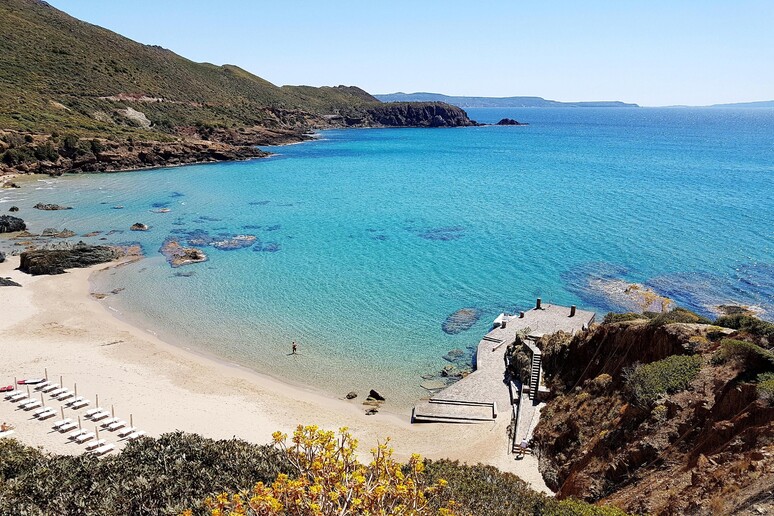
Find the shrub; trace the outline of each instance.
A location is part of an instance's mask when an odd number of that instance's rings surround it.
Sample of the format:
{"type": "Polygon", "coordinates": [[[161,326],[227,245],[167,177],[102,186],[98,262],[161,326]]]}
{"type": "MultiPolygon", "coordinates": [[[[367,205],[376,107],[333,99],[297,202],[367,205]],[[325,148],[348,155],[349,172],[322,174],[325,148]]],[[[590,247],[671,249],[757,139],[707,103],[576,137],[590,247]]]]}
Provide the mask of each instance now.
{"type": "Polygon", "coordinates": [[[718,326],[744,331],[752,335],[757,336],[764,337],[768,339],[774,339],[774,324],[764,321],[753,316],[742,314],[735,314],[719,317],[714,324],[718,326]]]}
{"type": "Polygon", "coordinates": [[[629,321],[636,320],[646,320],[649,318],[643,314],[630,312],[626,313],[619,313],[609,312],[604,318],[603,323],[606,324],[629,321]]]}
{"type": "Polygon", "coordinates": [[[79,138],[74,135],[66,135],[62,141],[60,149],[61,154],[68,157],[72,158],[78,153],[79,149],[79,138]]]}
{"type": "Polygon", "coordinates": [[[96,154],[103,151],[104,150],[104,146],[103,145],[100,141],[96,139],[92,139],[90,142],[90,151],[94,154],[96,154]]]}
{"type": "Polygon", "coordinates": [[[684,308],[676,308],[671,311],[659,314],[652,318],[650,324],[657,326],[676,323],[686,323],[711,324],[710,320],[684,308]]]}
{"type": "Polygon", "coordinates": [[[572,498],[562,500],[551,507],[547,508],[542,514],[546,516],[627,516],[626,512],[614,506],[608,505],[593,505],[572,498]]]}
{"type": "Polygon", "coordinates": [[[774,405],[774,373],[770,372],[761,374],[757,378],[757,382],[756,387],[759,398],[760,398],[766,401],[770,404],[774,405]]]}
{"type": "Polygon", "coordinates": [[[674,355],[662,360],[643,365],[638,365],[626,373],[626,383],[636,403],[642,406],[650,406],[662,395],[675,393],[686,389],[699,372],[702,364],[701,356],[674,355]]]}
{"type": "Polygon", "coordinates": [[[315,426],[299,426],[294,433],[291,442],[287,443],[287,436],[277,431],[273,436],[275,445],[282,450],[292,465],[297,479],[281,473],[270,486],[260,481],[249,492],[233,493],[222,493],[205,501],[205,505],[211,509],[213,516],[224,514],[237,515],[256,515],[277,514],[300,515],[393,514],[422,515],[434,513],[452,515],[453,502],[446,502],[436,511],[428,501],[440,494],[447,482],[439,478],[435,484],[426,485],[424,460],[414,454],[406,465],[402,466],[392,459],[392,450],[385,442],[370,451],[374,460],[365,466],[356,460],[357,442],[345,428],[340,429],[338,437],[334,432],[321,430],[315,426]]]}
{"type": "Polygon", "coordinates": [[[30,148],[24,147],[11,147],[3,155],[2,160],[6,165],[13,166],[34,160],[34,155],[30,148]]]}
{"type": "Polygon", "coordinates": [[[751,342],[727,338],[721,341],[720,348],[712,357],[712,362],[716,364],[725,363],[733,359],[743,365],[745,371],[758,372],[774,368],[774,353],[751,342]]]}
{"type": "Polygon", "coordinates": [[[35,148],[34,154],[36,159],[40,160],[55,161],[58,159],[59,155],[57,151],[52,142],[48,141],[35,148]]]}

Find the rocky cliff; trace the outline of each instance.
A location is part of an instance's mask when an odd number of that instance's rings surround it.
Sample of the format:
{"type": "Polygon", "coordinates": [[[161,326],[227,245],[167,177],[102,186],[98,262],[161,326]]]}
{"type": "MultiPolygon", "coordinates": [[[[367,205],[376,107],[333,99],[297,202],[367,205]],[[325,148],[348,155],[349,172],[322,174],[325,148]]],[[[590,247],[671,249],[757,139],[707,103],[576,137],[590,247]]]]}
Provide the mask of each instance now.
{"type": "Polygon", "coordinates": [[[540,466],[546,482],[561,497],[576,497],[590,501],[604,501],[635,513],[668,514],[740,513],[771,504],[774,481],[774,406],[763,384],[774,375],[774,358],[768,338],[705,324],[658,324],[642,320],[596,326],[573,337],[561,334],[543,338],[539,344],[543,351],[547,385],[551,387],[552,397],[545,407],[533,438],[540,454],[540,466]]]}

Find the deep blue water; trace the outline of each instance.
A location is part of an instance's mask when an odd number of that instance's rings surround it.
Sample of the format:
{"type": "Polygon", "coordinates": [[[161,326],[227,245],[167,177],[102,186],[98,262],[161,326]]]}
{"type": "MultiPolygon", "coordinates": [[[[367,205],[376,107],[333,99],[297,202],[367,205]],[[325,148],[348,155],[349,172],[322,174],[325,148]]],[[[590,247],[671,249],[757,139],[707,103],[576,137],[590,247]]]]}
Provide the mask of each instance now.
{"type": "Polygon", "coordinates": [[[420,375],[441,370],[447,350],[475,345],[498,313],[531,307],[535,298],[604,311],[621,308],[590,286],[589,278],[618,278],[651,286],[687,307],[709,315],[714,304],[733,303],[758,306],[772,319],[774,300],[774,110],[644,109],[470,109],[471,118],[492,123],[506,116],[531,124],[527,126],[448,129],[378,129],[325,131],[319,141],[273,149],[279,155],[264,160],[107,175],[70,176],[3,193],[1,207],[17,204],[33,231],[63,226],[82,233],[94,230],[126,230],[106,237],[112,242],[141,241],[149,259],[118,269],[96,289],[126,288],[106,301],[136,323],[182,345],[209,352],[286,380],[310,384],[337,393],[379,387],[397,406],[406,406],[422,393],[420,375]],[[204,247],[210,261],[172,270],[157,252],[163,240],[196,229],[218,240],[237,233],[257,236],[254,246],[230,251],[204,247]],[[471,329],[453,336],[440,329],[447,315],[465,306],[479,309],[483,316],[471,329]],[[30,209],[38,201],[73,205],[73,211],[45,212],[30,209]],[[151,225],[147,234],[127,231],[134,221],[151,225]],[[288,356],[292,339],[300,343],[301,356],[288,356]],[[150,212],[166,205],[170,213],[150,212]]]}

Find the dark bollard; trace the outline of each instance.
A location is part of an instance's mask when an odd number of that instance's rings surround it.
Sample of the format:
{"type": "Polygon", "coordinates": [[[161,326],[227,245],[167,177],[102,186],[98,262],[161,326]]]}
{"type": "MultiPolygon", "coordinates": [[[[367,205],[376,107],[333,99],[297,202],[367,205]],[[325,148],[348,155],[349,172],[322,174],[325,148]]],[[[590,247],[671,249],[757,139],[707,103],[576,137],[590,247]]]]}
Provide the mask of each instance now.
{"type": "Polygon", "coordinates": [[[522,311],[520,311],[519,314],[519,318],[524,318],[525,313],[522,311]]]}
{"type": "Polygon", "coordinates": [[[570,317],[574,317],[576,313],[576,305],[572,305],[570,308],[570,317]]]}
{"type": "Polygon", "coordinates": [[[537,298],[536,305],[536,309],[540,310],[541,308],[541,298],[537,298]]]}

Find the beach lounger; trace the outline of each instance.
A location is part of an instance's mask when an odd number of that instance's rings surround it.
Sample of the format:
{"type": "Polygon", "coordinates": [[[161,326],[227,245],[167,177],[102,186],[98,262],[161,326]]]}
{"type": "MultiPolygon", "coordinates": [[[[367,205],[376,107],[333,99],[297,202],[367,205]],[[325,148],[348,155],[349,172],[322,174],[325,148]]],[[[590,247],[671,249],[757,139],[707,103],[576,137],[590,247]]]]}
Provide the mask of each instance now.
{"type": "Polygon", "coordinates": [[[84,407],[89,405],[91,401],[87,399],[83,399],[81,400],[73,403],[70,407],[72,409],[77,410],[84,407]]]}
{"type": "Polygon", "coordinates": [[[25,392],[21,392],[21,391],[7,398],[9,401],[14,402],[22,401],[23,399],[27,397],[27,393],[25,392]]]}
{"type": "Polygon", "coordinates": [[[105,411],[100,407],[98,407],[90,409],[84,413],[85,418],[89,418],[94,415],[100,412],[104,412],[105,411]]]}
{"type": "Polygon", "coordinates": [[[129,428],[125,428],[119,432],[118,431],[118,436],[122,439],[138,430],[137,428],[131,427],[127,427],[129,428]]]}
{"type": "Polygon", "coordinates": [[[52,429],[57,430],[62,426],[66,424],[72,423],[72,419],[68,418],[65,419],[56,421],[52,425],[52,429]]]}
{"type": "Polygon", "coordinates": [[[79,436],[75,438],[75,441],[80,444],[82,444],[94,438],[96,433],[87,431],[87,432],[83,433],[79,436]]]}
{"type": "Polygon", "coordinates": [[[124,427],[127,425],[127,421],[119,420],[107,426],[108,431],[115,431],[124,427]]]}
{"type": "Polygon", "coordinates": [[[90,443],[85,446],[86,450],[92,450],[106,444],[106,440],[104,439],[100,439],[98,440],[90,443]]]}
{"type": "Polygon", "coordinates": [[[58,388],[48,392],[48,394],[52,397],[56,397],[60,394],[65,392],[69,390],[66,388],[58,388]]]}
{"type": "Polygon", "coordinates": [[[60,388],[59,384],[50,384],[45,387],[40,390],[45,393],[49,393],[56,390],[60,388]]]}
{"type": "Polygon", "coordinates": [[[83,401],[85,398],[81,396],[76,397],[66,402],[65,405],[66,407],[70,407],[76,403],[83,401]]]}
{"type": "Polygon", "coordinates": [[[51,407],[43,407],[33,413],[33,417],[40,419],[38,420],[43,420],[53,416],[58,412],[51,407]]]}
{"type": "Polygon", "coordinates": [[[103,455],[115,449],[115,445],[112,443],[107,443],[105,444],[92,450],[92,454],[93,453],[97,455],[103,455]]]}
{"type": "Polygon", "coordinates": [[[78,429],[68,434],[68,439],[73,440],[75,440],[82,435],[88,433],[88,430],[84,429],[78,429]]]}
{"type": "Polygon", "coordinates": [[[102,411],[92,415],[91,418],[92,421],[98,421],[106,418],[110,416],[109,412],[102,411]]]}
{"type": "Polygon", "coordinates": [[[133,441],[142,437],[146,435],[148,433],[146,432],[141,430],[132,433],[124,438],[128,441],[133,441]]]}
{"type": "Polygon", "coordinates": [[[18,390],[13,390],[6,393],[4,397],[5,397],[6,400],[9,400],[13,397],[26,391],[19,390],[17,389],[18,390]]]}
{"type": "Polygon", "coordinates": [[[38,384],[33,388],[38,391],[39,391],[47,387],[52,384],[51,382],[47,381],[44,382],[39,384],[38,384]]]}
{"type": "Polygon", "coordinates": [[[32,409],[40,407],[44,404],[43,403],[40,399],[36,399],[19,406],[22,408],[26,411],[32,410],[32,409]]]}
{"type": "Polygon", "coordinates": [[[110,417],[112,418],[108,419],[101,423],[101,427],[106,428],[110,426],[110,425],[119,421],[119,419],[115,417],[110,417]]]}
{"type": "Polygon", "coordinates": [[[65,425],[59,427],[58,430],[61,433],[63,433],[71,431],[77,428],[78,424],[74,422],[70,422],[70,423],[63,424],[65,425]]]}
{"type": "Polygon", "coordinates": [[[55,398],[59,400],[59,401],[63,401],[64,400],[72,397],[75,396],[74,392],[68,390],[65,392],[61,393],[55,398]]]}

